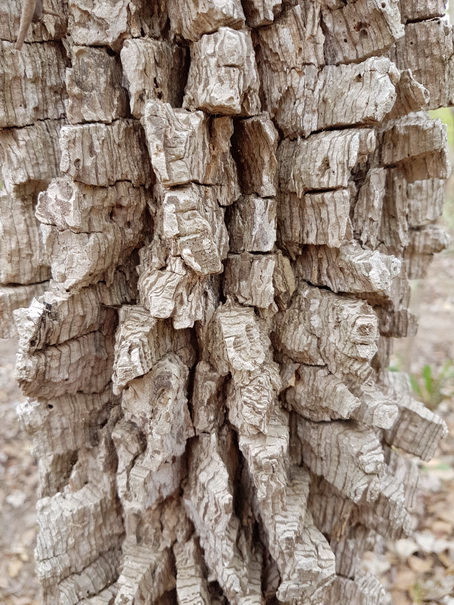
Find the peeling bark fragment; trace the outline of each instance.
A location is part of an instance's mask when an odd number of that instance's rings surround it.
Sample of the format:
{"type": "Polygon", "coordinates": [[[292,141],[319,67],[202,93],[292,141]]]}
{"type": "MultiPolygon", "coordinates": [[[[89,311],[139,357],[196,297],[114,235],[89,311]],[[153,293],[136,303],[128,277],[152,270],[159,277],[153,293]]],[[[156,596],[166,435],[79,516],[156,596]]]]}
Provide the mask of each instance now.
{"type": "Polygon", "coordinates": [[[56,228],[42,224],[41,231],[46,252],[51,260],[52,277],[63,284],[65,288],[80,288],[101,280],[109,283],[113,280],[112,269],[112,260],[119,264],[124,263],[141,239],[142,215],[142,210],[139,205],[134,211],[139,213],[139,219],[133,229],[125,225],[117,224],[113,222],[103,232],[85,233],[75,233],[69,230],[60,231],[56,228]]]}
{"type": "Polygon", "coordinates": [[[357,199],[354,207],[352,220],[355,237],[364,245],[372,249],[378,248],[379,240],[379,231],[382,217],[383,205],[386,188],[386,181],[387,173],[385,169],[381,168],[372,168],[366,175],[364,182],[359,190],[357,199]]]}
{"type": "MultiPolygon", "coordinates": [[[[260,513],[267,522],[265,526],[265,531],[269,538],[271,545],[278,546],[275,524],[281,522],[278,517],[283,511],[286,501],[286,493],[288,478],[289,456],[289,444],[288,415],[280,409],[270,416],[267,433],[256,431],[249,434],[241,433],[239,441],[240,448],[247,462],[252,481],[254,485],[260,513]]],[[[300,514],[304,521],[305,501],[303,498],[300,503],[300,514]]]]}
{"type": "Polygon", "coordinates": [[[217,428],[221,426],[225,414],[223,397],[221,393],[224,382],[224,378],[207,361],[200,361],[197,365],[195,370],[192,400],[192,418],[194,427],[196,434],[204,433],[212,433],[217,428]]]}
{"type": "Polygon", "coordinates": [[[306,139],[299,138],[295,141],[286,139],[279,146],[278,156],[280,172],[280,190],[297,193],[300,197],[308,191],[344,188],[348,186],[352,171],[357,164],[366,160],[368,155],[375,150],[376,142],[375,133],[370,129],[356,129],[354,130],[344,130],[315,134],[306,139]]]}
{"type": "Polygon", "coordinates": [[[350,212],[350,193],[346,188],[322,193],[306,194],[301,196],[291,193],[282,193],[278,199],[278,241],[283,248],[288,251],[291,257],[295,258],[304,250],[303,246],[310,244],[322,245],[337,248],[352,239],[352,230],[349,216],[350,212]]]}
{"type": "Polygon", "coordinates": [[[403,484],[391,474],[386,473],[382,481],[381,491],[378,498],[372,505],[360,507],[359,518],[362,524],[375,531],[380,535],[388,539],[396,540],[409,535],[415,528],[416,522],[412,519],[407,510],[405,504],[405,492],[403,484]]]}
{"type": "Polygon", "coordinates": [[[302,2],[296,5],[285,8],[270,26],[261,28],[256,31],[258,43],[258,57],[261,64],[265,65],[277,75],[281,72],[281,76],[292,69],[301,69],[302,66],[310,64],[315,65],[320,65],[324,63],[323,53],[324,37],[320,21],[320,7],[318,2],[302,2]]]}
{"type": "Polygon", "coordinates": [[[48,347],[42,351],[38,351],[31,355],[26,355],[24,350],[18,353],[16,371],[16,377],[24,393],[31,397],[40,397],[49,398],[66,394],[73,394],[78,392],[89,393],[100,393],[105,389],[110,379],[112,368],[112,346],[113,321],[107,321],[103,327],[108,335],[104,336],[103,332],[93,332],[62,344],[48,347]],[[61,367],[65,367],[66,371],[62,373],[61,367]]]}
{"type": "Polygon", "coordinates": [[[82,289],[77,292],[70,292],[54,287],[32,301],[28,308],[20,309],[15,312],[15,317],[20,340],[20,347],[32,353],[37,350],[44,349],[49,345],[61,344],[78,337],[101,329],[105,322],[116,317],[115,308],[126,302],[130,302],[134,297],[133,285],[128,282],[123,273],[116,272],[112,283],[108,287],[104,282],[82,289]],[[64,329],[60,326],[62,317],[65,321],[64,329]]]}
{"type": "Polygon", "coordinates": [[[198,275],[186,267],[182,260],[177,257],[171,257],[166,267],[160,270],[147,266],[148,262],[144,254],[144,259],[139,267],[140,274],[138,283],[140,302],[149,312],[152,317],[162,318],[172,317],[175,329],[181,329],[193,326],[195,321],[205,319],[206,312],[211,303],[212,293],[217,291],[216,282],[210,277],[198,275]]]}
{"type": "Polygon", "coordinates": [[[412,399],[410,394],[410,390],[406,375],[387,373],[388,388],[395,397],[399,407],[399,415],[391,429],[385,432],[385,440],[388,444],[396,446],[410,453],[418,456],[423,460],[430,460],[433,456],[439,441],[447,435],[447,428],[445,422],[421,403],[412,399]]]}
{"type": "Polygon", "coordinates": [[[150,39],[131,39],[125,41],[120,53],[121,63],[125,80],[124,84],[129,93],[130,101],[130,109],[133,116],[140,119],[143,115],[144,107],[147,101],[151,99],[160,100],[175,107],[181,104],[183,92],[183,75],[186,56],[186,51],[180,47],[167,42],[150,39]]]}
{"type": "Polygon", "coordinates": [[[176,586],[179,605],[211,605],[212,602],[208,587],[202,554],[198,545],[195,539],[191,538],[187,543],[175,545],[174,550],[176,561],[176,586]]]}
{"type": "Polygon", "coordinates": [[[8,286],[0,285],[0,338],[10,338],[17,337],[17,330],[14,321],[13,313],[18,309],[29,306],[33,299],[41,295],[48,287],[48,281],[24,286],[16,285],[8,286]]]}
{"type": "MultiPolygon", "coordinates": [[[[194,434],[187,404],[187,385],[188,369],[176,354],[170,353],[160,359],[147,374],[130,382],[122,397],[122,407],[125,421],[130,422],[142,432],[145,447],[134,460],[128,474],[128,489],[121,500],[128,514],[136,514],[155,505],[159,500],[163,500],[175,492],[178,488],[182,479],[182,463],[181,459],[186,447],[186,441],[194,434]],[[134,404],[137,400],[141,401],[140,408],[134,404]]],[[[117,443],[122,440],[118,435],[117,443]]]]}
{"type": "Polygon", "coordinates": [[[295,276],[289,259],[279,251],[275,256],[275,270],[273,276],[273,283],[275,291],[275,301],[279,308],[282,309],[286,307],[296,288],[295,276]]]}
{"type": "Polygon", "coordinates": [[[90,187],[67,178],[54,180],[48,190],[40,196],[37,211],[37,217],[41,222],[41,232],[45,249],[49,257],[53,278],[63,284],[65,288],[81,288],[102,279],[110,283],[114,278],[113,272],[118,264],[123,264],[137,245],[142,241],[142,230],[144,226],[144,213],[147,197],[145,189],[132,187],[129,182],[118,182],[114,187],[102,188],[90,187]],[[115,263],[112,268],[112,259],[115,263]]]}
{"type": "Polygon", "coordinates": [[[392,110],[388,116],[388,119],[393,119],[404,116],[410,113],[419,111],[428,107],[430,99],[430,92],[420,83],[414,78],[411,69],[401,71],[399,82],[396,85],[397,100],[392,110]]]}
{"type": "Polygon", "coordinates": [[[401,283],[400,275],[402,270],[402,263],[398,258],[380,253],[376,251],[364,250],[355,243],[348,243],[339,248],[329,248],[325,246],[307,246],[298,260],[298,275],[313,284],[326,286],[334,292],[347,292],[361,294],[371,299],[393,301],[401,283]],[[341,267],[342,271],[334,272],[330,269],[334,266],[341,267]]]}
{"type": "Polygon", "coordinates": [[[380,155],[381,162],[384,166],[393,165],[399,165],[403,167],[408,181],[412,182],[428,178],[436,178],[447,179],[450,170],[448,156],[446,128],[439,120],[429,120],[425,114],[414,114],[391,124],[384,129],[380,155]]]}
{"type": "Polygon", "coordinates": [[[29,400],[20,405],[19,413],[23,424],[32,439],[34,455],[38,458],[46,458],[52,450],[54,456],[76,452],[81,448],[91,448],[94,444],[94,435],[93,426],[102,424],[108,417],[112,408],[119,403],[108,387],[103,393],[95,394],[76,393],[72,395],[65,395],[46,400],[29,400]]]}
{"type": "Polygon", "coordinates": [[[295,385],[288,389],[285,395],[287,403],[301,416],[310,420],[317,422],[327,421],[335,419],[348,419],[361,404],[360,400],[351,393],[342,381],[329,372],[326,368],[301,364],[298,368],[295,385]]]}
{"type": "Polygon", "coordinates": [[[442,179],[432,178],[408,184],[406,190],[408,198],[408,221],[410,227],[418,227],[426,225],[434,221],[441,215],[444,197],[444,193],[445,181],[442,179]]]}
{"type": "Polygon", "coordinates": [[[295,361],[310,365],[326,365],[332,373],[351,385],[360,385],[370,379],[372,372],[370,362],[377,351],[378,321],[371,307],[365,303],[352,298],[340,297],[329,292],[308,286],[303,282],[299,287],[298,292],[289,308],[282,313],[278,314],[274,330],[278,348],[295,361]]]}
{"type": "MultiPolygon", "coordinates": [[[[395,49],[391,52],[391,56],[399,69],[411,69],[414,78],[428,90],[430,94],[428,109],[434,109],[454,104],[454,51],[452,29],[446,20],[438,19],[429,19],[406,24],[404,37],[397,41],[395,49]]],[[[424,3],[427,8],[429,3],[424,3]]]]}
{"type": "Polygon", "coordinates": [[[19,197],[7,194],[5,190],[0,190],[0,284],[19,284],[26,285],[46,281],[50,276],[47,257],[39,235],[39,228],[34,216],[33,196],[19,197]],[[28,257],[24,257],[19,252],[24,245],[29,252],[28,257]]]}
{"type": "Polygon", "coordinates": [[[335,10],[322,9],[322,15],[326,40],[324,45],[326,63],[332,64],[355,62],[360,61],[377,54],[381,54],[391,47],[393,43],[404,35],[404,28],[401,22],[399,7],[399,0],[360,0],[354,3],[349,3],[335,10]]]}
{"type": "Polygon", "coordinates": [[[434,17],[443,16],[446,11],[447,0],[400,0],[402,17],[406,21],[415,21],[425,19],[430,19],[434,17]]]}
{"type": "Polygon", "coordinates": [[[42,224],[54,226],[60,230],[69,230],[75,233],[101,233],[108,222],[117,226],[125,228],[127,223],[134,223],[134,230],[140,232],[141,215],[150,196],[144,187],[135,187],[128,181],[117,182],[114,186],[105,188],[89,186],[66,177],[53,180],[45,192],[40,193],[36,210],[36,216],[42,224]]]}
{"type": "Polygon", "coordinates": [[[360,572],[353,580],[344,577],[338,576],[328,591],[326,596],[327,602],[353,602],[359,605],[391,605],[392,601],[390,596],[376,578],[371,574],[360,572]]]}
{"type": "Polygon", "coordinates": [[[238,518],[234,515],[231,478],[221,456],[219,440],[213,435],[201,435],[192,450],[189,469],[189,480],[185,490],[184,501],[185,507],[196,529],[204,552],[205,560],[213,571],[226,596],[233,604],[250,603],[260,604],[260,561],[255,553],[251,552],[241,538],[241,532],[238,518]]]}
{"type": "Polygon", "coordinates": [[[384,459],[381,444],[374,432],[365,428],[355,427],[341,421],[317,424],[299,418],[298,427],[298,434],[303,443],[302,455],[304,463],[317,475],[322,476],[355,503],[376,501],[380,492],[380,480],[384,471],[384,459]]]}
{"type": "Polygon", "coordinates": [[[34,125],[19,129],[5,129],[0,131],[0,163],[1,177],[7,193],[26,194],[36,193],[43,190],[53,178],[60,175],[59,168],[60,159],[59,138],[60,130],[64,123],[60,121],[47,120],[38,122],[34,125]]]}
{"type": "Polygon", "coordinates": [[[285,602],[299,600],[303,598],[316,600],[325,594],[326,589],[334,579],[335,569],[335,560],[334,555],[325,538],[314,525],[311,514],[306,508],[309,483],[309,473],[303,469],[292,469],[287,491],[286,504],[276,520],[275,544],[270,544],[270,550],[275,558],[281,573],[281,581],[277,594],[278,598],[285,602]]]}
{"type": "Polygon", "coordinates": [[[408,259],[408,268],[407,268],[409,279],[420,279],[426,276],[428,267],[432,259],[434,254],[444,250],[451,244],[451,238],[443,229],[435,225],[429,225],[419,230],[413,230],[410,234],[409,245],[406,251],[406,255],[408,259]]]}
{"type": "MultiPolygon", "coordinates": [[[[113,489],[98,479],[98,483],[90,482],[76,491],[69,490],[57,493],[53,497],[40,499],[37,504],[38,522],[41,528],[37,541],[36,551],[37,569],[38,575],[44,586],[51,587],[57,581],[55,588],[50,588],[57,603],[61,598],[59,582],[69,580],[72,575],[87,574],[87,578],[77,578],[76,582],[71,582],[72,588],[80,588],[76,593],[78,600],[87,596],[86,585],[91,573],[89,566],[96,562],[103,567],[103,559],[99,560],[100,554],[118,549],[118,540],[122,533],[122,522],[118,505],[113,489]],[[93,531],[96,536],[94,546],[87,550],[93,531]],[[82,532],[85,539],[78,539],[82,532]]],[[[110,568],[110,577],[108,583],[114,581],[118,572],[118,557],[116,566],[110,568]]],[[[94,593],[106,586],[103,581],[94,588],[94,593]]],[[[98,572],[98,583],[103,577],[98,572]]]]}
{"type": "Polygon", "coordinates": [[[334,66],[328,65],[320,71],[313,65],[308,65],[296,70],[274,72],[268,65],[259,64],[267,108],[286,136],[293,138],[301,135],[307,137],[310,133],[326,128],[363,125],[368,126],[380,123],[388,112],[392,109],[397,97],[396,86],[399,79],[399,74],[394,64],[384,57],[380,58],[372,57],[360,64],[334,66]]]}
{"type": "Polygon", "coordinates": [[[259,432],[267,434],[271,416],[275,407],[277,394],[280,386],[280,381],[277,369],[274,365],[263,365],[257,364],[257,368],[251,371],[235,372],[227,394],[227,406],[229,410],[229,418],[232,424],[239,430],[240,434],[249,435],[259,432]]]}
{"type": "Polygon", "coordinates": [[[213,333],[212,340],[209,344],[212,362],[221,374],[226,374],[230,371],[252,371],[259,365],[265,361],[265,344],[259,326],[258,321],[252,309],[228,303],[220,307],[213,319],[213,333]]]}
{"type": "Polygon", "coordinates": [[[57,120],[65,116],[64,100],[66,95],[64,85],[66,63],[61,45],[51,43],[47,44],[25,45],[20,53],[16,52],[12,44],[5,42],[0,43],[0,68],[3,83],[0,89],[0,128],[27,126],[44,119],[57,120]]]}
{"type": "Polygon", "coordinates": [[[70,16],[68,31],[73,40],[74,44],[82,46],[107,46],[117,50],[125,38],[137,37],[141,35],[143,30],[148,30],[148,24],[144,14],[140,0],[121,0],[113,5],[107,5],[100,4],[94,0],[70,0],[68,5],[70,16]]]}
{"type": "Polygon", "coordinates": [[[147,374],[163,356],[171,351],[175,351],[189,366],[193,362],[193,350],[189,333],[184,330],[175,331],[169,322],[159,320],[150,316],[147,310],[137,305],[123,305],[120,310],[119,317],[119,326],[116,333],[115,360],[112,377],[115,391],[120,392],[130,382],[136,378],[147,374]]]}
{"type": "Polygon", "coordinates": [[[151,167],[147,156],[143,132],[137,122],[130,120],[118,120],[110,124],[96,124],[62,127],[60,137],[60,145],[62,152],[60,168],[62,172],[75,180],[89,185],[106,186],[114,185],[117,180],[128,180],[135,186],[143,186],[147,187],[152,183],[151,167]]]}
{"type": "Polygon", "coordinates": [[[72,124],[87,122],[96,122],[110,123],[115,119],[127,117],[127,96],[126,91],[121,85],[121,68],[118,60],[111,56],[103,49],[76,46],[72,48],[72,67],[66,71],[66,87],[68,92],[67,113],[68,120],[72,124]]]}
{"type": "MultiPolygon", "coordinates": [[[[395,477],[391,468],[386,467],[386,471],[383,475],[381,482],[381,490],[377,500],[370,503],[355,504],[350,501],[346,501],[341,492],[325,480],[320,478],[313,480],[311,486],[310,503],[314,509],[314,518],[318,529],[328,536],[331,544],[337,549],[343,543],[351,542],[352,529],[356,524],[375,532],[388,539],[399,539],[408,535],[413,528],[413,522],[409,512],[406,497],[408,490],[406,485],[402,484],[400,477],[395,477]]],[[[359,571],[360,559],[352,565],[354,576],[359,571]]]]}
{"type": "Polygon", "coordinates": [[[229,27],[237,29],[241,29],[245,23],[244,15],[240,0],[203,0],[195,5],[187,4],[182,0],[170,0],[168,7],[172,30],[178,35],[188,40],[195,42],[204,34],[209,34],[215,32],[222,27],[229,27]]]}
{"type": "Polygon", "coordinates": [[[144,126],[152,165],[159,182],[168,187],[194,182],[212,185],[225,185],[227,196],[230,192],[234,201],[239,195],[236,168],[230,153],[230,139],[233,133],[233,125],[230,118],[217,118],[209,119],[202,111],[192,112],[182,109],[175,110],[168,104],[157,101],[148,101],[145,106],[142,122],[144,126]]]}
{"type": "Polygon", "coordinates": [[[166,591],[171,590],[175,585],[175,580],[173,574],[173,564],[170,550],[155,551],[148,545],[136,544],[132,541],[126,540],[123,547],[125,563],[118,581],[119,591],[114,604],[123,605],[132,605],[137,602],[145,602],[158,603],[166,591]]]}
{"type": "Polygon", "coordinates": [[[258,94],[259,84],[251,38],[248,31],[239,31],[226,27],[221,27],[216,33],[204,36],[191,47],[191,61],[183,105],[187,109],[201,109],[209,113],[244,116],[254,115],[260,113],[260,102],[258,94]]]}
{"type": "MultiPolygon", "coordinates": [[[[62,603],[74,605],[92,602],[91,599],[87,599],[80,600],[81,595],[93,596],[96,600],[100,595],[100,591],[110,593],[110,600],[114,594],[109,589],[103,590],[104,587],[112,583],[113,579],[117,577],[120,568],[121,560],[121,554],[119,550],[113,550],[101,555],[93,564],[88,566],[81,572],[77,574],[73,574],[68,578],[61,581],[58,586],[58,595],[54,597],[59,599],[62,603]]],[[[105,601],[98,601],[99,604],[105,601]]]]}
{"type": "Polygon", "coordinates": [[[208,275],[214,273],[220,273],[222,269],[221,261],[226,255],[228,247],[227,242],[227,232],[223,220],[223,213],[213,197],[210,190],[193,185],[185,188],[169,191],[164,195],[162,209],[162,235],[169,240],[172,254],[176,256],[181,256],[186,265],[199,275],[208,275]]]}
{"type": "Polygon", "coordinates": [[[388,169],[386,173],[386,185],[382,211],[381,223],[379,231],[380,251],[398,256],[402,256],[409,242],[408,209],[407,182],[405,170],[400,167],[388,169]]]}
{"type": "Polygon", "coordinates": [[[273,277],[275,269],[275,260],[274,255],[255,255],[244,253],[240,255],[229,255],[225,264],[225,275],[224,292],[226,296],[230,296],[243,305],[254,306],[261,308],[266,309],[273,305],[274,301],[274,296],[273,277]]]}
{"type": "Polygon", "coordinates": [[[181,109],[174,110],[169,104],[158,101],[148,101],[145,105],[144,110],[143,123],[147,139],[147,143],[153,168],[160,182],[166,186],[185,184],[193,181],[204,182],[204,178],[209,155],[209,142],[208,119],[202,111],[192,112],[181,109]]]}

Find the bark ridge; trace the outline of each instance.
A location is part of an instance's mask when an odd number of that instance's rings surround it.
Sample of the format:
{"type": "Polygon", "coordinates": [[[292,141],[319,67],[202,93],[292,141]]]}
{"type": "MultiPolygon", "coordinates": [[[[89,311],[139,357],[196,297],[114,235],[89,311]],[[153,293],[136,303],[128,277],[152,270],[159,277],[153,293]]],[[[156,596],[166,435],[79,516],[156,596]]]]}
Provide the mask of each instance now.
{"type": "Polygon", "coordinates": [[[5,83],[0,91],[0,164],[2,173],[0,240],[1,336],[20,335],[16,375],[28,400],[19,410],[39,460],[37,569],[46,605],[207,605],[389,603],[389,597],[375,578],[359,570],[361,555],[380,536],[396,539],[412,532],[411,513],[418,481],[417,465],[401,451],[429,460],[447,427],[411,395],[406,376],[388,371],[392,340],[414,332],[416,321],[409,312],[409,279],[424,277],[433,254],[448,244],[437,224],[448,170],[446,133],[440,121],[429,119],[426,110],[454,104],[453,31],[443,18],[445,0],[203,0],[199,2],[143,0],[44,2],[42,19],[29,28],[22,51],[14,48],[21,4],[16,0],[0,9],[0,69],[5,83]]]}

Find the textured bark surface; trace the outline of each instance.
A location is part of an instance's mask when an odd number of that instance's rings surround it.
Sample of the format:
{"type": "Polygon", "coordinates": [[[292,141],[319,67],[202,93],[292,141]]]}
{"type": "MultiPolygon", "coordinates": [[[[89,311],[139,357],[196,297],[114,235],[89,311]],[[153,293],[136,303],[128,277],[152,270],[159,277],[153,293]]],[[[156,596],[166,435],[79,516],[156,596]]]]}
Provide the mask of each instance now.
{"type": "Polygon", "coordinates": [[[22,421],[33,438],[40,471],[39,535],[35,558],[46,605],[121,605],[384,604],[390,599],[374,577],[359,571],[361,555],[380,535],[394,540],[412,532],[411,514],[418,478],[416,463],[401,451],[429,460],[446,429],[442,420],[412,398],[406,376],[387,371],[393,339],[413,333],[416,323],[409,311],[409,279],[423,277],[434,253],[446,247],[447,238],[435,223],[440,213],[448,168],[445,129],[424,111],[454,103],[453,33],[443,18],[444,0],[252,0],[154,1],[54,0],[44,3],[42,20],[29,28],[22,51],[13,49],[21,15],[18,0],[1,9],[0,163],[3,183],[0,202],[0,327],[3,337],[14,333],[13,312],[20,341],[16,375],[28,400],[20,409],[22,421]]]}

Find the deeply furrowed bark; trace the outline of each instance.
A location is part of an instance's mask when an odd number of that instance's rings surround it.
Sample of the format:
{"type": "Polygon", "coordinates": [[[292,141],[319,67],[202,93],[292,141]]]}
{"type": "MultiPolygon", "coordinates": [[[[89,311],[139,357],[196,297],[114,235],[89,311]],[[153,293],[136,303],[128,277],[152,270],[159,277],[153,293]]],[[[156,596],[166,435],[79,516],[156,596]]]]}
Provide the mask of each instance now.
{"type": "Polygon", "coordinates": [[[453,30],[443,19],[445,0],[248,0],[154,1],[48,0],[42,22],[32,25],[21,52],[14,50],[20,6],[15,0],[1,11],[0,165],[2,170],[0,259],[1,335],[14,333],[13,312],[20,341],[16,375],[28,400],[19,410],[39,461],[40,485],[36,558],[45,604],[285,604],[389,603],[389,597],[375,578],[359,570],[361,555],[379,535],[395,540],[412,532],[411,514],[418,477],[416,465],[401,450],[428,460],[446,431],[444,423],[411,396],[405,375],[387,371],[393,338],[414,333],[416,323],[409,311],[409,279],[423,277],[434,253],[446,247],[446,237],[437,226],[448,170],[446,134],[440,121],[430,119],[425,110],[454,104],[453,30]]]}

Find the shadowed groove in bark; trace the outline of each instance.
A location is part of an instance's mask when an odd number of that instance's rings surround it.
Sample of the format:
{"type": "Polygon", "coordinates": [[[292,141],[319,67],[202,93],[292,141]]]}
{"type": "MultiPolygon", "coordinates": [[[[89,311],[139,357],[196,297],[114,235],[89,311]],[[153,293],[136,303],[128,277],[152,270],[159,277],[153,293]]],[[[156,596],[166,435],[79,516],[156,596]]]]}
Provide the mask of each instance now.
{"type": "Polygon", "coordinates": [[[441,209],[443,183],[448,174],[446,135],[440,122],[430,120],[424,111],[453,103],[453,35],[443,16],[444,0],[296,0],[162,1],[119,0],[114,6],[76,1],[62,7],[51,0],[48,17],[31,28],[19,53],[10,37],[19,24],[19,2],[13,2],[0,27],[2,76],[6,84],[0,94],[1,222],[0,283],[2,335],[20,334],[17,376],[28,401],[20,407],[22,422],[33,438],[40,471],[39,534],[35,556],[45,604],[284,604],[389,603],[389,597],[374,577],[359,571],[361,555],[379,535],[395,539],[412,532],[411,512],[417,484],[417,465],[399,452],[403,450],[427,460],[446,431],[443,421],[411,397],[405,375],[387,372],[392,340],[416,329],[409,307],[408,279],[423,277],[433,255],[447,240],[435,223],[441,209]]]}

